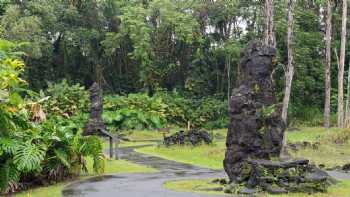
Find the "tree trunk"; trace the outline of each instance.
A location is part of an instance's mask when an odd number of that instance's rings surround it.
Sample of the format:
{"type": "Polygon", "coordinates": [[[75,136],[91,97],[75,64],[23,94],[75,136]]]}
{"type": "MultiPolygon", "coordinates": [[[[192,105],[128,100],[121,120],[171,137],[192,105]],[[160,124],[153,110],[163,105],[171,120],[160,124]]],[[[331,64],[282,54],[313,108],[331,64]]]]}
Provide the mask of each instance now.
{"type": "Polygon", "coordinates": [[[290,97],[292,85],[293,78],[294,74],[293,57],[293,18],[294,4],[293,0],[288,0],[288,32],[287,39],[288,59],[288,64],[285,73],[285,86],[283,103],[282,114],[282,119],[287,123],[288,108],[289,104],[290,97]]]}
{"type": "Polygon", "coordinates": [[[265,44],[273,47],[276,48],[276,44],[275,29],[273,20],[274,14],[274,9],[273,0],[265,0],[265,31],[264,40],[265,44]]]}
{"type": "Polygon", "coordinates": [[[347,128],[349,128],[350,126],[350,112],[349,108],[350,104],[350,98],[349,100],[350,94],[350,61],[349,63],[349,69],[348,76],[347,91],[346,109],[345,112],[345,121],[344,119],[345,123],[344,124],[346,125],[343,125],[347,128]]]}
{"type": "Polygon", "coordinates": [[[230,74],[231,70],[231,59],[230,55],[227,56],[229,56],[227,60],[227,67],[228,65],[227,70],[227,81],[228,79],[227,84],[228,82],[227,89],[228,87],[227,92],[228,101],[230,100],[231,92],[231,74],[230,76],[231,72],[230,74]]]}
{"type": "Polygon", "coordinates": [[[325,60],[325,94],[324,115],[324,127],[329,129],[330,125],[330,112],[331,82],[331,43],[332,23],[331,25],[332,19],[332,9],[331,0],[327,0],[326,26],[325,45],[326,43],[325,60]]]}
{"type": "Polygon", "coordinates": [[[338,115],[338,127],[343,129],[344,125],[344,112],[343,107],[344,109],[343,86],[344,71],[345,57],[346,37],[346,32],[347,12],[347,0],[342,0],[343,4],[342,23],[341,42],[340,57],[339,61],[338,76],[338,111],[337,109],[338,115]]]}
{"type": "MultiPolygon", "coordinates": [[[[289,102],[290,98],[291,91],[293,78],[294,74],[293,55],[293,24],[294,20],[293,16],[294,10],[294,4],[293,0],[288,0],[288,23],[287,40],[288,60],[288,64],[286,69],[285,72],[285,86],[283,103],[282,112],[282,119],[287,125],[287,119],[289,102]]],[[[280,153],[280,157],[282,158],[287,152],[286,148],[287,144],[286,134],[284,133],[282,144],[282,149],[280,153]]]]}

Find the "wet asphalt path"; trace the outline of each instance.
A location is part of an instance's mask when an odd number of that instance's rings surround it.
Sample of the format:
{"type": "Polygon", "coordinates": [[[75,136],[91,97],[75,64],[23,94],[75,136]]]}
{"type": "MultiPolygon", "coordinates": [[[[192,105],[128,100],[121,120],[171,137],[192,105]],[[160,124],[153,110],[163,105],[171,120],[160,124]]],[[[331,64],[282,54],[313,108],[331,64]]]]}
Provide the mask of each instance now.
{"type": "Polygon", "coordinates": [[[223,171],[217,171],[209,169],[197,167],[187,164],[180,163],[168,160],[135,152],[133,147],[121,148],[119,151],[120,158],[126,160],[139,164],[144,165],[158,169],[159,173],[148,173],[126,174],[109,175],[100,177],[96,177],[83,181],[76,182],[66,187],[62,193],[64,197],[142,197],[208,197],[209,195],[169,191],[163,187],[164,183],[170,180],[189,179],[212,178],[226,177],[223,171]]]}

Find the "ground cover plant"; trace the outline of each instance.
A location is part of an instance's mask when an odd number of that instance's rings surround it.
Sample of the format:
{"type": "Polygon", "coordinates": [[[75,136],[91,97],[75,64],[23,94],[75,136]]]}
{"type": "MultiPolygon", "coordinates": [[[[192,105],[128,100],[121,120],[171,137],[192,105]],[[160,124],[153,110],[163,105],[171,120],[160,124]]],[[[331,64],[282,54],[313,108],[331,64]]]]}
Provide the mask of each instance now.
{"type": "MultiPolygon", "coordinates": [[[[223,187],[219,184],[212,183],[213,179],[207,179],[205,180],[185,180],[173,181],[165,183],[164,187],[172,190],[186,192],[193,192],[205,194],[221,195],[226,196],[230,196],[232,195],[226,194],[222,191],[207,191],[210,190],[214,190],[218,188],[223,187]]],[[[279,195],[264,194],[264,193],[259,194],[259,197],[310,197],[308,196],[317,197],[328,197],[332,196],[337,197],[347,197],[350,192],[350,181],[342,181],[337,184],[330,187],[329,188],[327,193],[317,193],[312,195],[303,193],[294,193],[279,195]]]]}

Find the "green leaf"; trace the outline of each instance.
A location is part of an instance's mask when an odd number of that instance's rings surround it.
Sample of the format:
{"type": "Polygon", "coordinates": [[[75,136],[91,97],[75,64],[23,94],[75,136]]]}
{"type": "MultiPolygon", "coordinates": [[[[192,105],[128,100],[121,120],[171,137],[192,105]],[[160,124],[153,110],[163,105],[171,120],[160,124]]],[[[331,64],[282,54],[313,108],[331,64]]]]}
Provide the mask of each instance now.
{"type": "Polygon", "coordinates": [[[18,170],[25,172],[28,172],[41,170],[41,163],[44,159],[46,152],[43,148],[43,147],[30,143],[27,143],[20,145],[16,152],[14,156],[14,162],[16,165],[18,170]]]}
{"type": "Polygon", "coordinates": [[[54,152],[56,156],[61,162],[62,164],[68,168],[70,168],[71,167],[67,153],[62,149],[55,149],[54,152]]]}

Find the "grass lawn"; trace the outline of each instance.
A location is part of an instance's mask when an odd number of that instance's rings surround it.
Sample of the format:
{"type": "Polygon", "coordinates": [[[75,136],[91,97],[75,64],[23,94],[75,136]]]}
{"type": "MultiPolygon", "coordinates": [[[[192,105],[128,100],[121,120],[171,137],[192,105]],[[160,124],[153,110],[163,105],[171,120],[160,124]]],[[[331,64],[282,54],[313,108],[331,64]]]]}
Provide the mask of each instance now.
{"type": "Polygon", "coordinates": [[[213,145],[203,145],[195,147],[189,145],[187,146],[173,146],[168,148],[163,146],[157,147],[158,146],[153,146],[136,149],[136,151],[142,153],[160,157],[167,159],[190,164],[196,165],[202,167],[214,169],[222,169],[224,155],[225,153],[225,146],[224,142],[218,142],[213,145]]]}
{"type": "Polygon", "coordinates": [[[151,155],[160,157],[166,159],[194,165],[207,168],[216,169],[223,169],[223,162],[225,151],[225,138],[227,129],[221,129],[219,130],[209,131],[212,132],[214,136],[219,136],[220,140],[216,140],[213,145],[203,145],[195,147],[190,145],[182,146],[173,146],[169,147],[161,146],[153,146],[135,149],[137,150],[134,151],[138,152],[151,155]]]}
{"type": "Polygon", "coordinates": [[[335,128],[325,129],[321,127],[307,127],[305,128],[301,128],[300,130],[296,131],[287,132],[287,138],[288,142],[293,143],[306,141],[311,142],[316,142],[316,141],[328,138],[331,138],[337,134],[340,134],[348,131],[345,129],[341,129],[335,128]]]}
{"type": "Polygon", "coordinates": [[[316,164],[323,164],[327,167],[341,166],[345,164],[350,162],[350,141],[338,144],[334,142],[340,139],[344,139],[350,136],[350,130],[344,129],[338,129],[334,128],[326,130],[323,128],[305,128],[301,130],[293,132],[288,132],[288,137],[287,135],[288,142],[295,143],[300,142],[307,141],[312,143],[319,142],[320,144],[316,150],[310,147],[303,149],[301,149],[296,152],[290,151],[294,158],[304,158],[308,159],[316,164]]]}
{"type": "MultiPolygon", "coordinates": [[[[185,192],[193,192],[207,194],[221,195],[225,195],[229,196],[231,195],[226,194],[222,191],[202,191],[204,190],[212,188],[222,187],[221,185],[217,184],[209,183],[211,182],[210,178],[205,180],[186,180],[174,181],[168,182],[164,184],[164,187],[171,190],[185,192]]],[[[343,181],[329,188],[327,193],[316,193],[311,195],[307,194],[297,193],[293,193],[286,195],[278,195],[260,194],[259,197],[349,197],[350,195],[350,181],[343,181]]]]}
{"type": "MultiPolygon", "coordinates": [[[[123,160],[107,160],[105,168],[105,174],[128,173],[148,173],[157,172],[157,170],[152,168],[136,164],[123,160]]],[[[69,180],[68,182],[60,183],[53,185],[45,187],[41,187],[34,189],[33,189],[16,194],[14,195],[17,197],[61,197],[61,192],[64,187],[70,183],[69,180]]],[[[89,172],[93,172],[93,163],[91,158],[87,158],[87,165],[89,172]]],[[[97,175],[92,173],[91,174],[83,175],[78,179],[82,179],[81,180],[97,175]]]]}
{"type": "MultiPolygon", "coordinates": [[[[323,164],[327,167],[333,167],[346,164],[350,162],[350,142],[339,145],[332,143],[336,139],[346,135],[350,131],[346,130],[333,129],[325,130],[324,128],[303,128],[299,131],[287,132],[287,138],[288,142],[292,143],[308,141],[313,143],[319,141],[321,144],[317,150],[310,148],[303,149],[296,152],[290,152],[296,158],[305,158],[317,164],[323,164]]],[[[220,140],[215,142],[214,145],[203,145],[198,147],[188,146],[174,146],[169,148],[162,146],[155,146],[136,149],[136,151],[142,153],[160,157],[167,159],[213,169],[223,169],[223,165],[222,162],[224,158],[225,148],[224,138],[220,140]]],[[[214,133],[218,133],[223,136],[227,130],[225,129],[214,131],[214,133]]]]}

